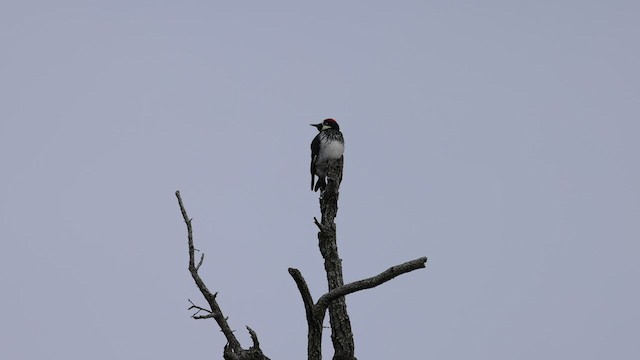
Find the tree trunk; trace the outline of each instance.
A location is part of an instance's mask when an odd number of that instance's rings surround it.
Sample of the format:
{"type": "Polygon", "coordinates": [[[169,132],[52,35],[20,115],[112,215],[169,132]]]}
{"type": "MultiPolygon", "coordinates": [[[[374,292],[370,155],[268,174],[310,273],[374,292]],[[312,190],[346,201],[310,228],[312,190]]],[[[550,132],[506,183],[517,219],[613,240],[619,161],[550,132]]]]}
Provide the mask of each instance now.
{"type": "MultiPolygon", "coordinates": [[[[339,187],[342,177],[344,157],[330,164],[327,179],[327,186],[320,196],[321,220],[321,230],[318,234],[319,248],[324,260],[324,265],[327,276],[329,292],[344,285],[342,263],[338,253],[335,218],[338,210],[339,187]]],[[[355,360],[354,353],[354,343],[351,325],[347,310],[345,297],[340,297],[329,304],[329,315],[331,327],[331,338],[335,352],[333,358],[335,360],[355,360]]]]}

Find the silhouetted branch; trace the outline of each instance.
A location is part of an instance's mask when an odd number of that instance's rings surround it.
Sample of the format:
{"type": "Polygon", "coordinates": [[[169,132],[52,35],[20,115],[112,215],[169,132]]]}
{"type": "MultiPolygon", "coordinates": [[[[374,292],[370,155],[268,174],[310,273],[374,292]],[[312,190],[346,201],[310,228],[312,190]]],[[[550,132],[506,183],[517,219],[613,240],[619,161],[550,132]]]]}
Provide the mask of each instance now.
{"type": "Polygon", "coordinates": [[[308,322],[313,315],[313,309],[314,303],[308,287],[305,280],[298,269],[293,268],[289,268],[288,271],[294,280],[297,286],[302,298],[306,313],[308,322]]]}
{"type": "Polygon", "coordinates": [[[246,326],[247,329],[249,333],[253,343],[252,348],[260,349],[259,343],[259,341],[256,332],[248,326],[246,326]]]}
{"type": "Polygon", "coordinates": [[[223,355],[226,360],[269,360],[268,357],[264,356],[259,346],[255,332],[249,328],[248,329],[254,344],[249,350],[242,349],[241,345],[235,336],[228,323],[228,318],[224,316],[216,300],[217,293],[212,294],[206,286],[204,282],[199,275],[198,271],[204,260],[204,254],[202,254],[198,264],[195,264],[195,249],[193,240],[192,219],[188,217],[179,190],[175,194],[177,198],[182,216],[187,228],[189,260],[189,264],[188,268],[198,288],[210,306],[210,310],[197,306],[189,299],[192,306],[188,309],[194,309],[198,310],[192,317],[195,319],[202,319],[213,318],[216,322],[227,339],[227,345],[224,346],[223,355]],[[201,311],[207,312],[207,315],[196,315],[201,311]]]}
{"type": "Polygon", "coordinates": [[[189,310],[195,309],[197,310],[192,316],[192,318],[197,319],[202,319],[211,318],[213,317],[212,312],[208,309],[195,305],[189,298],[188,300],[191,305],[188,309],[189,310]],[[205,315],[198,315],[201,311],[208,313],[205,315]]]}
{"type": "Polygon", "coordinates": [[[325,229],[325,227],[318,221],[316,217],[314,217],[314,222],[316,226],[317,226],[320,231],[324,231],[325,229]]]}
{"type": "Polygon", "coordinates": [[[410,272],[417,269],[424,268],[427,261],[427,257],[423,257],[395,266],[388,269],[376,276],[350,283],[334,289],[323,295],[319,298],[317,304],[326,307],[334,300],[359,291],[372,288],[382,284],[402,274],[410,272]]]}
{"type": "Polygon", "coordinates": [[[376,276],[354,282],[341,286],[330,291],[321,296],[315,304],[314,303],[308,287],[304,279],[299,270],[292,268],[288,270],[295,282],[301,295],[305,309],[309,329],[308,340],[308,360],[321,360],[321,340],[323,327],[322,324],[325,314],[331,302],[344,297],[355,292],[372,288],[382,284],[398,276],[425,267],[427,260],[426,256],[399,265],[393,266],[376,276]]]}
{"type": "Polygon", "coordinates": [[[199,263],[198,263],[195,268],[197,272],[198,271],[204,260],[204,253],[202,253],[201,256],[199,263]]]}
{"type": "Polygon", "coordinates": [[[323,322],[326,311],[326,307],[323,308],[314,304],[313,300],[305,280],[298,269],[289,268],[289,273],[295,281],[302,298],[305,309],[308,327],[308,360],[322,360],[321,351],[323,326],[323,322]]]}

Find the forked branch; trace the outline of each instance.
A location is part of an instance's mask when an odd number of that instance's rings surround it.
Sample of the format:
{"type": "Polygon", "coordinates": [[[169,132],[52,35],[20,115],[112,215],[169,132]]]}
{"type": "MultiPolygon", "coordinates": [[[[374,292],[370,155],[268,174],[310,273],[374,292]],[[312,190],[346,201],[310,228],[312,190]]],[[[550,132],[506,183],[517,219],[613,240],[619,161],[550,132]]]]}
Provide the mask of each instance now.
{"type": "Polygon", "coordinates": [[[344,297],[355,292],[372,288],[382,284],[400,275],[422,268],[426,266],[427,258],[423,257],[391,267],[383,272],[376,276],[350,283],[331,290],[320,297],[316,303],[314,304],[306,282],[298,269],[289,268],[289,272],[296,283],[304,304],[309,329],[308,338],[308,360],[321,360],[321,353],[322,323],[326,312],[331,302],[344,297]]]}
{"type": "Polygon", "coordinates": [[[321,221],[314,217],[314,223],[319,230],[318,235],[318,244],[323,260],[328,283],[328,292],[323,295],[314,303],[305,280],[297,269],[290,268],[289,272],[296,283],[304,304],[308,326],[308,360],[321,360],[321,342],[323,328],[322,323],[328,309],[331,331],[331,337],[334,350],[333,360],[355,360],[355,348],[352,330],[346,304],[345,296],[355,292],[376,287],[402,274],[425,267],[428,258],[423,257],[391,267],[376,276],[346,284],[343,281],[342,263],[338,251],[335,220],[338,208],[339,189],[342,177],[344,157],[328,163],[327,187],[321,192],[320,199],[321,221]]]}

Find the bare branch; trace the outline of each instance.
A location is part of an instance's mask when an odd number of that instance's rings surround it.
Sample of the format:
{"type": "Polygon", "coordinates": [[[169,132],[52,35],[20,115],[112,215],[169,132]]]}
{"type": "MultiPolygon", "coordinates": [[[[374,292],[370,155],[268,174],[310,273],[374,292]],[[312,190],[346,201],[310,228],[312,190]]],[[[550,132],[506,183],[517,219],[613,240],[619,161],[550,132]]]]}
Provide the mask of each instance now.
{"type": "Polygon", "coordinates": [[[247,329],[250,334],[253,344],[252,348],[256,348],[259,349],[260,347],[258,338],[256,332],[248,326],[246,326],[247,329]]]}
{"type": "Polygon", "coordinates": [[[192,318],[197,320],[204,319],[215,318],[216,315],[212,313],[204,315],[195,315],[197,314],[192,315],[192,318]]]}
{"type": "Polygon", "coordinates": [[[289,268],[288,271],[296,283],[304,304],[308,327],[308,360],[321,360],[322,358],[321,352],[322,344],[323,321],[326,313],[326,308],[322,308],[316,305],[314,305],[313,300],[305,280],[301,274],[300,271],[294,268],[289,268]]]}
{"type": "Polygon", "coordinates": [[[191,305],[188,309],[189,310],[193,309],[197,309],[199,311],[204,311],[208,313],[212,313],[211,312],[209,309],[203,308],[194,304],[189,298],[188,300],[191,305]]]}
{"type": "Polygon", "coordinates": [[[372,288],[382,284],[402,274],[410,272],[421,268],[425,268],[427,260],[425,256],[399,265],[391,267],[383,272],[376,276],[354,282],[341,286],[330,291],[319,298],[317,305],[321,306],[324,308],[328,307],[331,302],[347,295],[359,291],[372,288]]]}
{"type": "Polygon", "coordinates": [[[199,263],[198,263],[195,268],[197,272],[198,271],[202,264],[204,260],[204,256],[205,256],[203,252],[201,255],[201,257],[199,263]]]}
{"type": "Polygon", "coordinates": [[[313,309],[314,303],[308,287],[305,280],[299,270],[294,268],[289,268],[288,271],[296,283],[297,286],[302,298],[304,305],[307,318],[308,321],[311,321],[313,316],[313,309]]]}
{"type": "Polygon", "coordinates": [[[179,191],[176,191],[175,195],[176,195],[184,221],[186,225],[188,238],[189,262],[189,270],[198,288],[209,304],[211,309],[210,314],[196,317],[200,319],[202,318],[213,317],[224,334],[232,351],[238,352],[242,349],[239,342],[233,333],[217,302],[216,298],[217,292],[215,295],[210,292],[201,278],[198,273],[198,268],[203,260],[203,256],[197,268],[195,262],[195,250],[193,242],[193,234],[191,220],[188,216],[179,191]]]}
{"type": "Polygon", "coordinates": [[[317,219],[318,218],[314,217],[314,222],[316,226],[317,226],[320,231],[324,231],[325,230],[325,226],[320,223],[317,219]]]}
{"type": "MultiPolygon", "coordinates": [[[[191,306],[187,309],[190,310],[194,309],[198,310],[192,315],[192,318],[197,319],[204,319],[213,318],[214,316],[213,312],[208,309],[195,305],[189,298],[188,300],[191,304],[191,306]],[[202,311],[208,313],[205,315],[197,315],[202,311]]],[[[215,296],[214,297],[218,294],[217,293],[213,295],[215,296]]]]}
{"type": "Polygon", "coordinates": [[[252,346],[247,350],[242,349],[238,352],[233,351],[227,344],[223,350],[223,358],[226,360],[270,360],[262,352],[260,348],[258,339],[256,334],[254,330],[247,326],[249,333],[253,342],[253,346],[252,346]]]}

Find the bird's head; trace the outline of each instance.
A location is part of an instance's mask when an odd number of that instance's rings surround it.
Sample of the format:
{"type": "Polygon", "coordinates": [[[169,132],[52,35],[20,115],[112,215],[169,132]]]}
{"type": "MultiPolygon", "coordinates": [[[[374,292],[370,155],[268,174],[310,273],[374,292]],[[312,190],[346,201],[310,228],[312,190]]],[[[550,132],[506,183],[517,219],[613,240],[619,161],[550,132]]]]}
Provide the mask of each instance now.
{"type": "Polygon", "coordinates": [[[329,129],[339,130],[339,126],[337,122],[333,119],[331,118],[327,118],[329,119],[325,119],[323,122],[316,124],[310,124],[310,125],[315,127],[320,131],[326,130],[329,129]]]}

